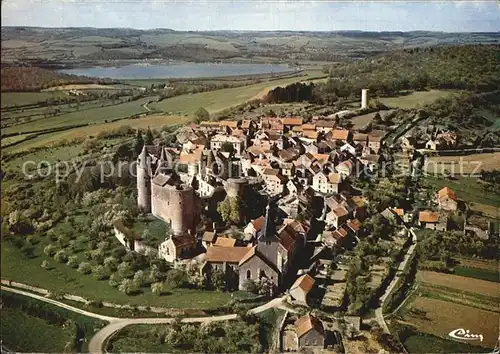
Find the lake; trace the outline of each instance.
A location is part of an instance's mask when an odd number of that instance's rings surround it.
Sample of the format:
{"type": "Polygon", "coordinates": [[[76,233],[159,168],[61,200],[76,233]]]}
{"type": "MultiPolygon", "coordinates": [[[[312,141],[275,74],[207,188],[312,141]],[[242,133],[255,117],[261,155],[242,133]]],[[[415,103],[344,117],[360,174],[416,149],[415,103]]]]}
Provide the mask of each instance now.
{"type": "Polygon", "coordinates": [[[175,63],[171,64],[132,64],[116,67],[103,67],[81,68],[58,70],[60,72],[69,74],[100,78],[121,79],[139,79],[162,78],[192,78],[215,77],[247,75],[255,75],[273,73],[281,73],[295,70],[286,64],[253,64],[219,63],[175,63]]]}

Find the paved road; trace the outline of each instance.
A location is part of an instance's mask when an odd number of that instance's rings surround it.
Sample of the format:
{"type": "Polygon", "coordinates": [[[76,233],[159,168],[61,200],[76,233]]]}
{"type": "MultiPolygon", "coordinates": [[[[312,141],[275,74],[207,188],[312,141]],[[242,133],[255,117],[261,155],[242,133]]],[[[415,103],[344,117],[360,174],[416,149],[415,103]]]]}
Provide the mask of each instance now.
{"type": "MultiPolygon", "coordinates": [[[[109,322],[109,324],[104,327],[95,334],[90,340],[88,349],[90,353],[103,353],[102,349],[105,342],[109,337],[121,329],[129,325],[138,324],[166,324],[175,322],[175,318],[121,318],[101,315],[87,311],[71,306],[59,301],[21,290],[12,288],[2,285],[0,289],[7,291],[30,297],[38,300],[43,301],[68,310],[90,317],[109,322]]],[[[238,314],[228,314],[219,316],[182,318],[181,322],[186,323],[203,323],[221,321],[234,320],[238,318],[238,314]]],[[[281,308],[285,307],[283,302],[286,297],[280,297],[272,300],[263,305],[259,306],[248,311],[251,314],[257,314],[272,308],[281,308]]]]}
{"type": "Polygon", "coordinates": [[[409,260],[413,257],[417,244],[417,238],[413,228],[410,228],[409,231],[412,236],[413,243],[409,248],[403,260],[399,265],[394,278],[380,298],[379,301],[379,307],[375,311],[376,319],[380,326],[386,333],[391,333],[385,321],[383,314],[383,309],[385,302],[394,289],[401,278],[401,274],[406,267],[409,260]]]}

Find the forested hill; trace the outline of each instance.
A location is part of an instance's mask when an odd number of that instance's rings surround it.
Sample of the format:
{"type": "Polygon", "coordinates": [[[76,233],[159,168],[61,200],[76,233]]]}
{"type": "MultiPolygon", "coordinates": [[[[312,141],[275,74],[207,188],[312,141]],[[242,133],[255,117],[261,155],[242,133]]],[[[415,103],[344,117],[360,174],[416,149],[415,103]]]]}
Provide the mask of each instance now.
{"type": "Polygon", "coordinates": [[[369,88],[371,92],[377,95],[392,95],[403,90],[420,90],[432,88],[443,89],[462,89],[477,92],[483,92],[492,91],[500,88],[500,45],[469,45],[467,46],[416,48],[392,52],[382,55],[348,63],[330,67],[329,72],[330,78],[324,86],[319,89],[325,93],[334,94],[340,97],[344,97],[350,93],[357,92],[362,88],[369,88]]]}

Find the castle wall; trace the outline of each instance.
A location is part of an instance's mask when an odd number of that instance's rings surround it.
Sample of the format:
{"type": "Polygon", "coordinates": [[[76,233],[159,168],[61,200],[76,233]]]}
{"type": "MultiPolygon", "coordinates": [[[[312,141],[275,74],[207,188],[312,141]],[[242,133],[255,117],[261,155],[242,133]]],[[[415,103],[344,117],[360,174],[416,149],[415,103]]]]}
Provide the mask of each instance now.
{"type": "Polygon", "coordinates": [[[149,174],[147,170],[138,166],[137,167],[137,185],[138,195],[137,200],[138,208],[144,212],[147,213],[151,212],[151,180],[149,174]]]}
{"type": "Polygon", "coordinates": [[[248,181],[244,179],[235,179],[231,178],[224,182],[224,188],[228,196],[234,198],[241,194],[243,190],[248,183],[248,181]]]}
{"type": "Polygon", "coordinates": [[[199,207],[196,195],[191,187],[184,186],[181,190],[169,185],[163,187],[153,184],[152,188],[151,209],[152,214],[170,224],[172,230],[175,235],[183,234],[189,230],[194,230],[198,221],[199,213],[199,207]]]}

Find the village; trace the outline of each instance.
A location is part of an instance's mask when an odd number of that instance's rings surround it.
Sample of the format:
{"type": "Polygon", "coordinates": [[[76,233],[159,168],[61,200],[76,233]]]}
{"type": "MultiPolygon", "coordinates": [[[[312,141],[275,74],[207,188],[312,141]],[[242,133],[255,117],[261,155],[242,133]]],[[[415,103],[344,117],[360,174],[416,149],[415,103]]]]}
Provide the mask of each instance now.
{"type": "MultiPolygon", "coordinates": [[[[390,282],[396,282],[413,257],[417,240],[413,227],[443,231],[448,230],[448,218],[458,210],[459,202],[453,190],[445,186],[433,198],[431,206],[417,210],[392,205],[379,212],[370,207],[370,199],[354,187],[359,179],[368,179],[387,170],[386,164],[393,158],[384,152],[383,132],[362,133],[338,127],[334,119],[316,116],[307,122],[301,117],[263,117],[259,119],[246,119],[231,121],[204,121],[184,127],[177,133],[180,146],[144,146],[137,162],[138,207],[144,214],[151,214],[168,225],[170,233],[156,246],[143,241],[141,234],[133,231],[118,220],[114,224],[115,236],[128,250],[153,254],[177,267],[195,267],[206,279],[222,277],[226,291],[245,290],[272,297],[285,296],[290,308],[306,309],[306,315],[298,319],[292,310],[281,323],[280,346],[283,351],[297,351],[301,348],[326,348],[342,342],[339,333],[339,322],[325,323],[310,313],[314,309],[330,314],[347,313],[341,321],[354,337],[363,327],[359,309],[371,302],[380,302],[374,308],[381,308],[390,291],[390,282]],[[365,253],[368,268],[360,274],[369,293],[360,306],[352,303],[362,290],[357,289],[348,294],[348,278],[352,261],[361,242],[363,247],[374,240],[386,252],[378,257],[365,253]]],[[[419,162],[409,144],[412,138],[405,138],[401,147],[411,176],[419,162]]],[[[368,98],[364,89],[361,107],[366,106],[368,98]]],[[[487,237],[487,231],[473,229],[481,236],[487,237]]],[[[378,320],[381,327],[385,327],[383,317],[378,320]]]]}

